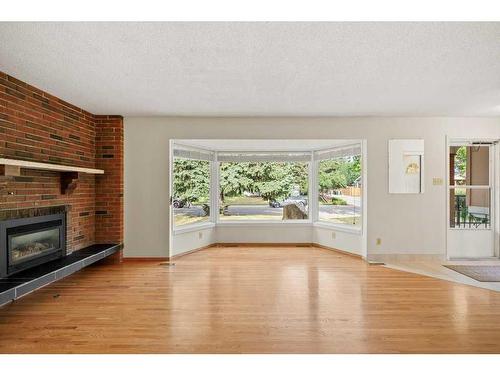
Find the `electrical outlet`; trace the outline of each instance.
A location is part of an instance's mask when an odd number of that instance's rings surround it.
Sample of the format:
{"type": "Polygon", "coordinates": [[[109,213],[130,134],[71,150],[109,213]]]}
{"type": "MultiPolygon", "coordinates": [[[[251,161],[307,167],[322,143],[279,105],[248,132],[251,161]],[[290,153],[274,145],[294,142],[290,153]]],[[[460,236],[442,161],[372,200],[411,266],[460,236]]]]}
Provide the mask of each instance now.
{"type": "Polygon", "coordinates": [[[198,232],[198,238],[201,239],[203,238],[203,232],[198,232]]]}
{"type": "Polygon", "coordinates": [[[377,238],[376,241],[376,245],[381,245],[382,241],[381,238],[377,238]]]}
{"type": "Polygon", "coordinates": [[[332,239],[336,239],[336,232],[331,232],[331,237],[332,239]]]}

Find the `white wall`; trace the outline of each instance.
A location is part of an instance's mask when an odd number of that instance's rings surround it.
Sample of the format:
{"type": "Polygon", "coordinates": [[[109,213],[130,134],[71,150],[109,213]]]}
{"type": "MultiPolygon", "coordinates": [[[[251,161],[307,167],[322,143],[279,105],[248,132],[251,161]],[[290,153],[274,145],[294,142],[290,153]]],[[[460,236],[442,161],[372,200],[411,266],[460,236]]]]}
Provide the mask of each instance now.
{"type": "Polygon", "coordinates": [[[328,228],[317,226],[312,227],[313,233],[313,243],[318,244],[332,248],[341,250],[363,256],[365,256],[364,251],[364,237],[360,234],[350,233],[337,230],[333,228],[328,228]]]}
{"type": "Polygon", "coordinates": [[[432,186],[433,177],[438,177],[446,181],[446,135],[453,137],[500,137],[500,119],[496,118],[290,118],[125,118],[125,256],[169,256],[168,176],[169,139],[323,139],[366,139],[368,152],[368,211],[367,250],[369,254],[444,254],[446,245],[446,186],[432,186]],[[388,140],[394,138],[416,138],[425,140],[425,194],[392,195],[388,193],[387,155],[388,140]],[[376,238],[381,238],[381,245],[376,245],[376,238]]]}
{"type": "Polygon", "coordinates": [[[217,242],[215,228],[214,227],[210,228],[202,229],[183,233],[176,233],[172,240],[173,240],[172,248],[169,256],[173,256],[187,252],[191,250],[197,249],[208,246],[217,242]]]}
{"type": "Polygon", "coordinates": [[[225,225],[224,224],[216,226],[216,239],[218,243],[308,243],[312,243],[313,237],[311,224],[267,224],[241,225],[225,225]]]}

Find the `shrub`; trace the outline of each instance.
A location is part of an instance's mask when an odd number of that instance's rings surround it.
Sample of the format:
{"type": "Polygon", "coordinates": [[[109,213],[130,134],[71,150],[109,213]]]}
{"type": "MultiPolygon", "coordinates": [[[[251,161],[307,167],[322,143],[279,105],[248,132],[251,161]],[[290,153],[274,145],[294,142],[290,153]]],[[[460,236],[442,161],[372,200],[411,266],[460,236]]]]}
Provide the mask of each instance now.
{"type": "Polygon", "coordinates": [[[347,205],[347,203],[344,199],[336,197],[333,197],[332,200],[332,204],[335,205],[347,205]]]}

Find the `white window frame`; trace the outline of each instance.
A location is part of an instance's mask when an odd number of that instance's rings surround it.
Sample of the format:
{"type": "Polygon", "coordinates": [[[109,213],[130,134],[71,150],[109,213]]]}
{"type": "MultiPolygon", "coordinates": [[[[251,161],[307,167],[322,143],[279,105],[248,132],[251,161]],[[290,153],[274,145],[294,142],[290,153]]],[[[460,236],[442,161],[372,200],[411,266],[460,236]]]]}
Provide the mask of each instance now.
{"type": "MultiPolygon", "coordinates": [[[[314,226],[329,229],[334,229],[339,231],[357,234],[362,234],[365,227],[366,211],[364,206],[366,197],[365,192],[366,177],[365,168],[365,142],[362,140],[357,140],[339,146],[326,149],[317,150],[314,152],[327,152],[359,145],[360,151],[361,175],[361,182],[360,211],[361,217],[359,226],[344,224],[334,223],[322,220],[320,220],[319,215],[319,164],[320,160],[314,157],[314,181],[313,179],[314,187],[313,191],[315,201],[314,208],[315,206],[314,219],[314,226]]],[[[327,161],[332,159],[323,159],[327,161]]]]}
{"type": "Polygon", "coordinates": [[[205,229],[212,228],[215,226],[215,217],[213,209],[213,205],[214,167],[216,155],[215,151],[196,147],[184,145],[182,143],[171,141],[170,144],[170,151],[169,176],[170,180],[169,189],[170,226],[174,235],[184,233],[205,229]],[[173,183],[174,175],[173,171],[174,161],[174,150],[179,148],[195,152],[206,153],[213,155],[213,160],[208,160],[210,172],[210,189],[209,193],[210,201],[209,203],[210,207],[210,213],[207,221],[192,224],[177,226],[175,225],[174,208],[172,203],[173,195],[173,183]]]}

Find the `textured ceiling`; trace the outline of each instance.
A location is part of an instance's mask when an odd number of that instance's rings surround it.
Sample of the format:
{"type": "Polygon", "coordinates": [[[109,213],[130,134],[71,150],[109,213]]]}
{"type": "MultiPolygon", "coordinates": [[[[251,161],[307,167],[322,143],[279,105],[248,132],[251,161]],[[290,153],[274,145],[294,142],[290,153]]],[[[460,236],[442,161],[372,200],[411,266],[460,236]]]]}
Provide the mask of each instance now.
{"type": "Polygon", "coordinates": [[[132,116],[189,115],[338,116],[347,115],[430,116],[477,115],[500,116],[500,23],[0,23],[0,70],[19,78],[94,113],[132,116]]]}

